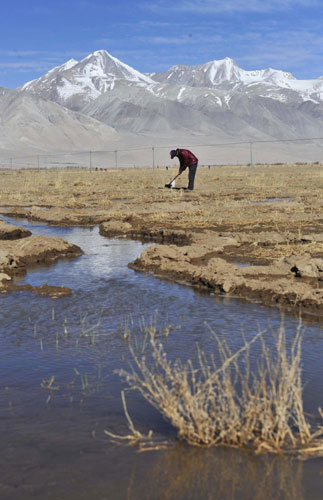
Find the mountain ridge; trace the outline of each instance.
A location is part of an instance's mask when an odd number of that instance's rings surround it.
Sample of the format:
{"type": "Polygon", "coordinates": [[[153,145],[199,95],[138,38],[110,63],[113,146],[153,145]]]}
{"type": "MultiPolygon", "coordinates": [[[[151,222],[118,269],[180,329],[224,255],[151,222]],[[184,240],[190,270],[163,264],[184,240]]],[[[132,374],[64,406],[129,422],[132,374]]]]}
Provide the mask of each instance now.
{"type": "Polygon", "coordinates": [[[75,86],[74,93],[85,94],[87,102],[93,100],[103,93],[113,88],[116,81],[122,80],[140,85],[148,85],[155,82],[170,84],[185,84],[192,87],[207,87],[227,90],[234,89],[235,85],[245,86],[258,84],[271,85],[283,89],[289,89],[300,93],[304,101],[313,93],[320,93],[315,97],[323,103],[323,77],[307,80],[298,80],[290,72],[268,68],[257,70],[244,70],[237,65],[234,60],[228,57],[220,60],[214,60],[194,66],[186,65],[174,65],[165,72],[155,73],[142,73],[124,63],[104,50],[97,50],[80,61],[71,59],[62,65],[52,69],[39,78],[26,83],[16,89],[38,94],[45,91],[50,95],[49,88],[52,84],[57,86],[60,91],[58,97],[60,104],[69,105],[68,99],[73,91],[71,84],[75,86]],[[61,81],[54,81],[58,75],[61,81]],[[65,92],[61,87],[66,87],[65,92]]]}
{"type": "Polygon", "coordinates": [[[308,80],[298,80],[290,73],[270,68],[248,71],[241,68],[229,57],[194,66],[184,65],[175,65],[165,72],[144,74],[122,62],[104,50],[98,50],[79,61],[71,59],[47,72],[39,78],[26,83],[12,92],[53,102],[63,108],[95,120],[89,127],[91,136],[94,132],[93,123],[100,129],[100,123],[113,129],[120,137],[125,133],[138,138],[138,144],[146,141],[152,144],[168,138],[179,144],[185,137],[187,142],[195,142],[194,138],[209,137],[216,142],[271,140],[288,140],[323,135],[323,78],[308,80]]]}
{"type": "Polygon", "coordinates": [[[86,115],[68,109],[58,104],[34,95],[0,87],[0,148],[8,150],[36,148],[40,150],[63,150],[100,148],[105,142],[118,140],[118,134],[115,129],[86,115]]]}
{"type": "Polygon", "coordinates": [[[66,66],[73,58],[62,65],[52,69],[39,78],[26,83],[15,90],[24,92],[25,91],[56,102],[73,110],[78,111],[88,102],[95,99],[100,95],[113,87],[116,80],[125,80],[132,82],[146,84],[152,83],[151,79],[117,59],[104,50],[98,50],[72,65],[66,66]]]}

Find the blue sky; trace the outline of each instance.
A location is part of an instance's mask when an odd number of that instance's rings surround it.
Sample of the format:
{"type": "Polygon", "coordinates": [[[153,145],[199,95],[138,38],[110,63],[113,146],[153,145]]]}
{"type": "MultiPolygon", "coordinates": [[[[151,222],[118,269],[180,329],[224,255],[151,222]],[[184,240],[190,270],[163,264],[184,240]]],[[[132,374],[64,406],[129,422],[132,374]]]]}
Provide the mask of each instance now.
{"type": "Polygon", "coordinates": [[[231,57],[241,67],[248,70],[270,67],[292,72],[296,77],[302,79],[315,78],[323,75],[323,0],[141,0],[137,1],[123,0],[11,0],[2,2],[0,24],[0,86],[14,88],[73,58],[79,60],[98,49],[105,49],[113,55],[141,72],[164,71],[174,64],[200,64],[216,59],[231,57]]]}

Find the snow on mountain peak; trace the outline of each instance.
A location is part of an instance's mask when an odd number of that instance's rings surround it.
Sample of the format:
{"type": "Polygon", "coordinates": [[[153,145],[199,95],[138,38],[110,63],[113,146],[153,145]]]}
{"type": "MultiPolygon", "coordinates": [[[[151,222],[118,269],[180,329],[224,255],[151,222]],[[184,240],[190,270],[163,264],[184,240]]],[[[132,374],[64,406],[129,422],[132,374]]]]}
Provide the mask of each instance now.
{"type": "MultiPolygon", "coordinates": [[[[24,85],[19,89],[42,95],[45,98],[52,98],[53,95],[60,103],[65,105],[70,100],[75,101],[74,96],[80,96],[80,101],[88,102],[98,97],[103,93],[109,90],[116,80],[120,80],[144,85],[154,83],[150,77],[141,73],[133,68],[120,61],[111,55],[105,50],[98,50],[90,54],[80,61],[71,59],[62,65],[54,68],[39,78],[24,85]]],[[[72,105],[77,107],[82,105],[72,105]]]]}
{"type": "Polygon", "coordinates": [[[78,62],[78,61],[72,58],[71,58],[63,64],[55,67],[50,70],[41,77],[28,82],[21,86],[20,89],[25,90],[30,90],[32,89],[39,84],[43,85],[45,82],[49,81],[53,81],[58,75],[59,74],[70,69],[75,66],[78,62]]]}
{"type": "MultiPolygon", "coordinates": [[[[80,67],[82,73],[86,75],[95,77],[98,76],[109,79],[111,81],[117,79],[124,79],[137,82],[153,83],[150,77],[143,74],[129,66],[110,54],[106,50],[98,50],[89,55],[80,62],[80,67]]],[[[75,68],[73,69],[78,70],[79,68],[75,68]]]]}
{"type": "Polygon", "coordinates": [[[218,60],[213,60],[206,63],[201,66],[207,66],[211,65],[215,67],[223,67],[230,68],[234,67],[238,68],[238,67],[234,60],[228,57],[226,57],[226,58],[218,60]]]}
{"type": "Polygon", "coordinates": [[[209,62],[201,66],[202,71],[207,74],[209,79],[212,84],[221,83],[225,81],[236,81],[239,77],[240,68],[236,64],[231,58],[226,57],[225,59],[219,60],[214,60],[209,62]]]}
{"type": "Polygon", "coordinates": [[[72,58],[70,59],[65,63],[61,66],[60,66],[62,69],[63,71],[63,67],[65,69],[69,69],[78,63],[79,61],[76,60],[72,58]]]}
{"type": "MultiPolygon", "coordinates": [[[[296,78],[290,73],[283,71],[270,68],[257,70],[245,70],[238,66],[233,59],[228,57],[218,60],[213,60],[203,64],[193,66],[183,65],[172,66],[167,72],[151,74],[151,76],[154,80],[162,83],[181,84],[186,84],[193,87],[216,87],[226,89],[230,88],[235,85],[242,86],[246,86],[258,84],[269,85],[273,85],[282,88],[287,88],[292,89],[296,88],[296,78]]],[[[304,82],[304,86],[309,87],[304,82]]]]}
{"type": "Polygon", "coordinates": [[[78,61],[72,58],[59,66],[57,66],[48,71],[44,76],[45,77],[50,75],[52,77],[53,74],[59,73],[70,69],[77,64],[78,64],[78,61]]]}
{"type": "Polygon", "coordinates": [[[127,87],[144,87],[153,93],[158,94],[155,85],[157,81],[168,88],[162,92],[172,94],[172,87],[175,86],[176,99],[182,101],[188,97],[191,88],[210,88],[223,94],[225,98],[218,101],[227,103],[226,98],[231,99],[234,92],[245,93],[249,95],[258,94],[263,97],[284,101],[288,92],[294,98],[316,102],[321,102],[323,93],[323,79],[307,80],[298,80],[290,73],[270,68],[257,70],[245,70],[239,67],[234,60],[228,57],[218,60],[213,60],[196,66],[182,65],[172,66],[167,72],[143,74],[124,63],[104,50],[97,50],[90,54],[80,61],[71,59],[62,65],[54,68],[41,77],[25,84],[20,89],[59,103],[76,110],[80,110],[91,101],[112,90],[127,87]]]}
{"type": "Polygon", "coordinates": [[[278,84],[282,84],[287,80],[295,80],[295,77],[290,73],[270,68],[259,70],[253,70],[249,71],[241,68],[237,65],[233,59],[227,57],[224,59],[211,61],[200,66],[196,66],[196,68],[200,68],[204,73],[208,73],[210,83],[216,85],[227,82],[232,83],[258,83],[269,82],[278,84]]]}

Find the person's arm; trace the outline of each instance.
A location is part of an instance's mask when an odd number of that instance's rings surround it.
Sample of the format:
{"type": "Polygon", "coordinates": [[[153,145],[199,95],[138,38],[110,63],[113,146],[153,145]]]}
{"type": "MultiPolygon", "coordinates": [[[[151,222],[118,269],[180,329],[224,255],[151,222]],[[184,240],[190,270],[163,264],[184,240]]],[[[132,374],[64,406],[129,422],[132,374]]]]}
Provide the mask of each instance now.
{"type": "Polygon", "coordinates": [[[185,156],[183,154],[179,152],[177,155],[180,163],[179,170],[178,174],[179,173],[180,174],[186,169],[187,165],[185,165],[185,156]]]}

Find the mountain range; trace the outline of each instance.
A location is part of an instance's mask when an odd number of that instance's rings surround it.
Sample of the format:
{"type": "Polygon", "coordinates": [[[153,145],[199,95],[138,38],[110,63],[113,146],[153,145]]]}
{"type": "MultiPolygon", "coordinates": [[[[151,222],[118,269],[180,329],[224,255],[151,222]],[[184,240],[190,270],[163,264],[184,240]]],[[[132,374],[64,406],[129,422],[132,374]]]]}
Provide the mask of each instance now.
{"type": "Polygon", "coordinates": [[[104,50],[98,50],[79,61],[72,59],[14,90],[0,88],[0,147],[16,149],[22,146],[46,150],[101,149],[110,149],[110,144],[126,145],[132,144],[166,144],[181,145],[241,141],[267,141],[280,139],[287,140],[323,136],[323,76],[310,80],[298,80],[290,73],[270,68],[252,71],[243,70],[230,57],[194,66],[177,65],[164,72],[143,74],[120,61],[104,50]]]}

